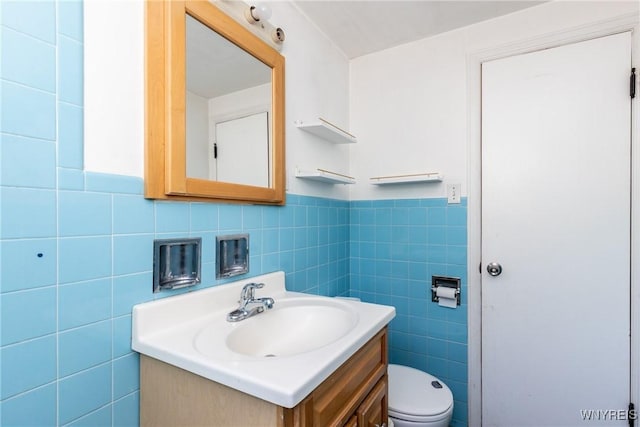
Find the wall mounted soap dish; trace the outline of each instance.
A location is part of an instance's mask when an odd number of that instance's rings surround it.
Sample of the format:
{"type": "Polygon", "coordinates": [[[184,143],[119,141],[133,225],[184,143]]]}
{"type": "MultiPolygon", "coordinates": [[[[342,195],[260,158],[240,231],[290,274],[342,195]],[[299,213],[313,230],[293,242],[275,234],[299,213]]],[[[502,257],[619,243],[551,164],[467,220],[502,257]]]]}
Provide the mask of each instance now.
{"type": "Polygon", "coordinates": [[[164,290],[177,289],[195,285],[201,282],[201,238],[187,238],[185,239],[158,239],[154,240],[153,272],[153,292],[156,293],[164,290]]]}

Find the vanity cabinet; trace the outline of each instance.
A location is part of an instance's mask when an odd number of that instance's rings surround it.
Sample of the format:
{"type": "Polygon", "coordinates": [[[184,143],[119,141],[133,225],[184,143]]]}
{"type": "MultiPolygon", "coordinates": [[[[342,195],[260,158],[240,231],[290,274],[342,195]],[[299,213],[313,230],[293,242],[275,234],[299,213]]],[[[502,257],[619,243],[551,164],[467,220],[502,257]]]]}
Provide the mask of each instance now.
{"type": "Polygon", "coordinates": [[[365,400],[357,410],[357,426],[364,427],[378,427],[386,425],[388,417],[388,399],[387,394],[388,389],[387,376],[380,380],[369,394],[365,400]]]}
{"type": "Polygon", "coordinates": [[[277,427],[382,426],[388,418],[387,379],[388,354],[387,345],[387,329],[386,326],[345,362],[294,408],[284,408],[141,354],[141,373],[140,426],[246,426],[277,427]]]}
{"type": "MultiPolygon", "coordinates": [[[[381,389],[385,397],[384,402],[386,404],[387,384],[387,334],[385,328],[357,352],[322,383],[299,404],[291,410],[294,420],[305,419],[306,423],[299,423],[285,424],[285,426],[341,426],[349,423],[354,414],[358,419],[358,426],[363,425],[360,421],[360,411],[364,414],[370,412],[363,405],[372,396],[379,395],[381,389]]],[[[385,406],[382,416],[388,414],[385,406]]]]}
{"type": "Polygon", "coordinates": [[[344,427],[382,427],[387,425],[387,416],[388,408],[387,391],[388,387],[387,378],[385,377],[376,384],[374,389],[369,394],[353,416],[348,420],[344,427]]]}

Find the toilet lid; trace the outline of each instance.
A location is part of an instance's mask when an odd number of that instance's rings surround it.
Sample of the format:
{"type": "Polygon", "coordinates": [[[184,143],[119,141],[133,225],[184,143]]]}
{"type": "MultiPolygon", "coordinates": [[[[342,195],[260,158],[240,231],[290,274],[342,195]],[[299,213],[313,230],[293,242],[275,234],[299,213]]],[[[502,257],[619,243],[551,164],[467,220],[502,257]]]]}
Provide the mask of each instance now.
{"type": "Polygon", "coordinates": [[[453,396],[449,388],[441,381],[431,375],[419,370],[405,366],[390,364],[388,368],[389,410],[396,413],[419,417],[439,415],[445,413],[453,406],[453,396]],[[434,387],[434,382],[441,384],[441,388],[434,387]]]}

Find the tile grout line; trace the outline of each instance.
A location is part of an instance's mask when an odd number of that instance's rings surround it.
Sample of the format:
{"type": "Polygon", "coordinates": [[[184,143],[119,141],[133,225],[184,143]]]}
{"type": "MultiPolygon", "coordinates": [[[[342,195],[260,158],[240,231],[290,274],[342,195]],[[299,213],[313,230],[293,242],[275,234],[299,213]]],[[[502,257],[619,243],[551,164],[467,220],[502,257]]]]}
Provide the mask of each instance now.
{"type": "Polygon", "coordinates": [[[56,157],[55,158],[56,166],[55,189],[56,211],[56,311],[56,352],[55,356],[56,364],[56,425],[60,425],[60,415],[61,411],[60,398],[60,336],[59,332],[60,302],[60,244],[60,208],[59,185],[59,173],[58,166],[60,162],[60,130],[59,119],[60,117],[59,104],[60,99],[59,94],[60,86],[59,79],[61,74],[59,69],[60,65],[59,60],[60,50],[58,44],[57,30],[59,26],[58,5],[54,3],[55,22],[54,27],[54,33],[56,36],[54,45],[55,53],[55,126],[56,157]]]}

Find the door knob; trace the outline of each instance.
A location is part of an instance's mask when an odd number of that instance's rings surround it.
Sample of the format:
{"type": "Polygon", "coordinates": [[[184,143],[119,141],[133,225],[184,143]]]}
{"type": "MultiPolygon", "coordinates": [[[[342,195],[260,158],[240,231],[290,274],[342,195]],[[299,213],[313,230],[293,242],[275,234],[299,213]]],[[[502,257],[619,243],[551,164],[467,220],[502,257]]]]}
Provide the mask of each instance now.
{"type": "Polygon", "coordinates": [[[495,262],[492,262],[487,265],[487,270],[490,275],[495,277],[496,276],[500,275],[502,271],[502,268],[500,264],[495,262]]]}

